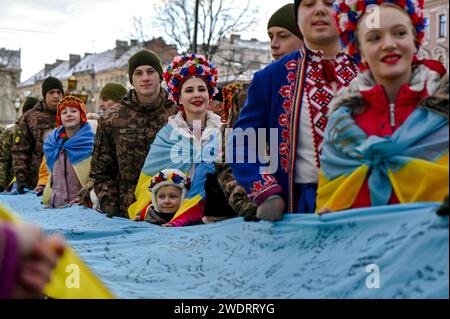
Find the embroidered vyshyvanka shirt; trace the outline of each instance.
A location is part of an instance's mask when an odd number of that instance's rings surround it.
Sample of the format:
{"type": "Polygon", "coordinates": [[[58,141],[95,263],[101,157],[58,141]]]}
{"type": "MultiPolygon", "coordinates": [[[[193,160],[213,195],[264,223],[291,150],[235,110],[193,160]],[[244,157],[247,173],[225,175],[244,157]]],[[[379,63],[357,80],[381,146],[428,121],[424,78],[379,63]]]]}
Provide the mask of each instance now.
{"type": "Polygon", "coordinates": [[[298,136],[297,159],[295,165],[295,183],[301,184],[318,183],[319,158],[321,153],[325,130],[328,120],[327,116],[331,102],[338,93],[343,89],[348,86],[355,77],[357,73],[353,63],[345,53],[341,52],[332,60],[324,59],[323,51],[307,50],[308,56],[306,63],[307,70],[304,85],[300,119],[298,136]]]}

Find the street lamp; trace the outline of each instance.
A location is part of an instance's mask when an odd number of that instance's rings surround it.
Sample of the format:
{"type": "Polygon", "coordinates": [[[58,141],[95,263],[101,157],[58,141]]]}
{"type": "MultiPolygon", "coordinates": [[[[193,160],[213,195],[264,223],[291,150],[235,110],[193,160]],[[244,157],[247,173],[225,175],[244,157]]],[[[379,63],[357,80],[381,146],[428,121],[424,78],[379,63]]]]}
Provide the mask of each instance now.
{"type": "Polygon", "coordinates": [[[20,110],[21,102],[19,96],[17,96],[14,102],[15,109],[16,111],[16,115],[18,119],[19,108],[20,110]]]}
{"type": "Polygon", "coordinates": [[[76,93],[77,83],[77,78],[73,75],[68,78],[68,90],[67,88],[68,94],[70,94],[71,95],[76,93]]]}

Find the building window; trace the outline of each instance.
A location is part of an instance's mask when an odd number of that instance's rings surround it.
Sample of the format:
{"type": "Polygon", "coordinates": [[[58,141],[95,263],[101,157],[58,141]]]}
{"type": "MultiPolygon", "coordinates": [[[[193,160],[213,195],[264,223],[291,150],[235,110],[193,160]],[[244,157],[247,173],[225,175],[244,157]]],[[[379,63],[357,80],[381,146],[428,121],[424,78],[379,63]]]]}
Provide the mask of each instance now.
{"type": "Polygon", "coordinates": [[[444,38],[446,37],[447,29],[447,18],[446,14],[443,14],[439,15],[439,38],[444,38]]]}

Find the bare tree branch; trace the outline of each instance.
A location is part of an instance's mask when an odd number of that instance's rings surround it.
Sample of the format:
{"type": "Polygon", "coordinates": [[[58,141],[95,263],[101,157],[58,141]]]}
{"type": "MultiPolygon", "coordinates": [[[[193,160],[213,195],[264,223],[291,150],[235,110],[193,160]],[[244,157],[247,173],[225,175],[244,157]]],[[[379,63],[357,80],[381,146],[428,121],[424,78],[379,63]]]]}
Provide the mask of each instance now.
{"type": "MultiPolygon", "coordinates": [[[[241,1],[229,0],[200,0],[199,21],[199,39],[202,39],[200,46],[202,52],[208,59],[212,59],[216,53],[222,39],[232,34],[250,30],[255,24],[257,20],[258,8],[253,8],[250,4],[250,0],[241,1]]],[[[154,13],[151,18],[152,25],[162,32],[162,37],[169,42],[176,44],[179,50],[184,53],[191,51],[193,47],[193,42],[195,1],[191,0],[162,0],[159,4],[155,5],[154,13]]],[[[144,26],[142,21],[136,25],[142,28],[142,32],[135,32],[141,36],[145,35],[144,26]]]]}

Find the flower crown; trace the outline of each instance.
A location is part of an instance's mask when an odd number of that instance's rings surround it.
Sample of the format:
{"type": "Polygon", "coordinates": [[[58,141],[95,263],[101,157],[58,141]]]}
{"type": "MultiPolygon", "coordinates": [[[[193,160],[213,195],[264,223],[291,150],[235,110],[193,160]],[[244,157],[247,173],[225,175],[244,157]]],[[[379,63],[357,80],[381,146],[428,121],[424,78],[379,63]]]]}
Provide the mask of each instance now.
{"type": "Polygon", "coordinates": [[[150,184],[149,189],[151,191],[158,184],[166,182],[172,184],[181,188],[186,188],[184,189],[189,190],[191,185],[191,181],[189,177],[186,177],[176,173],[176,172],[168,172],[161,171],[161,172],[153,177],[150,184]]]}
{"type": "Polygon", "coordinates": [[[190,76],[197,76],[204,79],[208,87],[210,98],[217,94],[218,72],[215,66],[204,57],[205,56],[194,54],[179,56],[175,57],[164,73],[163,76],[169,88],[171,100],[179,105],[179,101],[182,85],[190,76]]]}
{"type": "Polygon", "coordinates": [[[417,42],[417,48],[419,48],[424,38],[427,21],[424,16],[424,0],[389,0],[385,1],[377,0],[369,0],[365,1],[357,0],[337,0],[334,2],[335,14],[335,19],[338,26],[338,30],[342,46],[350,56],[354,58],[355,62],[359,65],[361,64],[361,57],[356,47],[356,38],[355,31],[356,31],[359,19],[364,15],[370,5],[379,5],[389,3],[394,4],[403,9],[408,13],[412,21],[413,26],[416,30],[417,42]]]}

